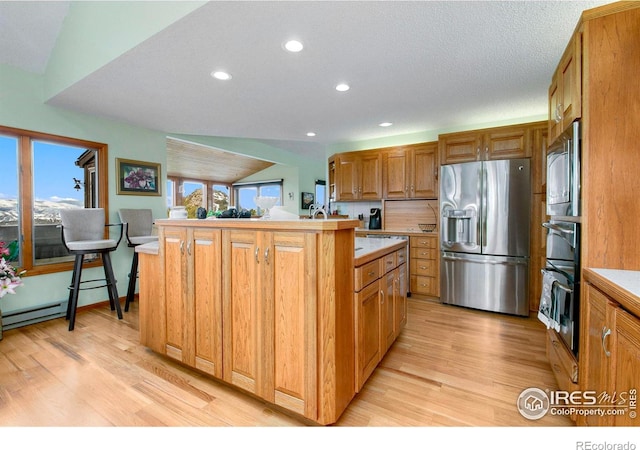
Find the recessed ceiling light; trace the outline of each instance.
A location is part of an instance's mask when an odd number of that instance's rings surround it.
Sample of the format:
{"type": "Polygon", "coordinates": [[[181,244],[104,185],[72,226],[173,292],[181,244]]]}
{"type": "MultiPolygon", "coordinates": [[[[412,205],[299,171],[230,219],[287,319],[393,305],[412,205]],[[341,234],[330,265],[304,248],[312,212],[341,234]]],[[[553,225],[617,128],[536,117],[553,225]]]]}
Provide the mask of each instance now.
{"type": "Polygon", "coordinates": [[[388,127],[392,125],[392,123],[390,122],[383,122],[378,125],[381,127],[388,127]]]}
{"type": "Polygon", "coordinates": [[[230,74],[222,71],[215,71],[211,73],[211,76],[219,80],[229,80],[233,77],[230,74]]]}
{"type": "Polygon", "coordinates": [[[336,90],[342,92],[347,91],[351,88],[345,83],[340,83],[342,84],[338,84],[335,88],[336,90]]]}
{"type": "Polygon", "coordinates": [[[315,137],[316,135],[316,133],[314,132],[308,132],[306,135],[309,137],[315,137]]]}
{"type": "Polygon", "coordinates": [[[290,40],[284,44],[284,48],[290,52],[299,52],[304,48],[303,44],[299,41],[295,40],[290,40]]]}

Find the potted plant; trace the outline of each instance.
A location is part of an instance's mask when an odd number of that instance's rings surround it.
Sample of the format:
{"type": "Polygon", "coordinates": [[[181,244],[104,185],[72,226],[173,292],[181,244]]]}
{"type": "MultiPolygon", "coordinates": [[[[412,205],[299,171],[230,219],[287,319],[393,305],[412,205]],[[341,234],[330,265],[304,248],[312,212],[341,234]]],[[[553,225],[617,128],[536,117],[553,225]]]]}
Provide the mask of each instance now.
{"type": "MultiPolygon", "coordinates": [[[[0,298],[4,297],[7,294],[15,294],[15,288],[19,287],[23,285],[21,278],[25,271],[19,271],[9,262],[17,258],[18,247],[16,241],[6,246],[5,242],[0,241],[0,298]]],[[[0,308],[0,341],[2,338],[2,313],[0,308]]]]}

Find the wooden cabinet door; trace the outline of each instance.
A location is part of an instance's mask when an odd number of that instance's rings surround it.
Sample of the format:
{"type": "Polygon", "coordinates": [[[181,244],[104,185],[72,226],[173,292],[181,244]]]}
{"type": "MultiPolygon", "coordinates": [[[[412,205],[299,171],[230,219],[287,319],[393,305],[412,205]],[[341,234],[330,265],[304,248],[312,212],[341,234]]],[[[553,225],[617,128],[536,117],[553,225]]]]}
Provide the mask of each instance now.
{"type": "Polygon", "coordinates": [[[332,202],[336,201],[336,162],[334,157],[329,159],[328,166],[329,189],[328,196],[329,200],[332,202]]]}
{"type": "Polygon", "coordinates": [[[521,158],[530,157],[531,153],[527,143],[527,127],[505,127],[489,130],[485,137],[484,149],[481,151],[481,159],[490,160],[496,160],[514,158],[521,158]],[[482,154],[484,150],[484,157],[482,154]]]}
{"type": "Polygon", "coordinates": [[[549,90],[549,138],[551,143],[575,120],[581,117],[582,79],[582,34],[578,31],[572,37],[553,76],[549,90]]]}
{"type": "Polygon", "coordinates": [[[352,155],[341,155],[336,158],[335,178],[336,186],[336,201],[341,201],[356,200],[359,198],[360,182],[360,158],[352,155]]]}
{"type": "Polygon", "coordinates": [[[548,136],[548,128],[547,124],[541,124],[536,126],[535,126],[530,130],[531,134],[532,153],[531,158],[532,193],[536,194],[539,193],[545,194],[546,190],[546,166],[547,148],[549,143],[548,136]]]}
{"type": "Polygon", "coordinates": [[[561,82],[561,98],[562,126],[565,130],[573,121],[581,116],[581,71],[582,35],[578,32],[573,36],[561,61],[559,68],[559,75],[561,82]]]}
{"type": "MultiPolygon", "coordinates": [[[[614,309],[610,300],[598,290],[588,283],[584,283],[586,287],[587,306],[583,312],[584,316],[582,323],[586,325],[583,334],[580,362],[581,383],[581,391],[594,391],[598,394],[602,392],[613,393],[611,374],[615,364],[610,350],[615,347],[612,325],[613,320],[612,315],[614,309]]],[[[582,416],[578,417],[579,424],[590,425],[601,425],[610,426],[613,422],[610,416],[582,416]]]]}
{"type": "Polygon", "coordinates": [[[395,302],[394,294],[395,292],[397,273],[395,268],[393,271],[389,272],[381,279],[380,314],[380,356],[384,355],[395,339],[395,302]]]}
{"type": "Polygon", "coordinates": [[[264,398],[276,404],[310,418],[315,418],[317,411],[316,369],[317,345],[316,329],[317,281],[315,276],[316,254],[316,235],[312,233],[273,232],[275,233],[263,233],[262,246],[266,252],[261,255],[265,277],[273,280],[268,297],[262,300],[264,306],[264,333],[265,393],[264,398]],[[270,236],[268,245],[265,236],[270,236]]]}
{"type": "Polygon", "coordinates": [[[437,198],[439,193],[438,190],[438,167],[437,160],[438,142],[431,142],[433,143],[421,144],[411,149],[412,154],[411,163],[411,182],[409,188],[409,196],[412,198],[437,198]]]}
{"type": "Polygon", "coordinates": [[[187,245],[187,254],[190,262],[192,278],[190,282],[190,299],[189,303],[193,305],[191,312],[194,316],[194,342],[193,365],[198,369],[222,379],[222,295],[221,234],[220,230],[202,228],[192,230],[192,237],[187,245]]]}
{"type": "Polygon", "coordinates": [[[365,154],[361,158],[361,168],[358,192],[358,198],[364,200],[378,200],[382,198],[382,153],[378,151],[365,154]]]}
{"type": "Polygon", "coordinates": [[[164,235],[166,327],[166,355],[218,377],[222,377],[221,326],[221,251],[219,230],[196,230],[188,228],[165,228],[164,235]]]}
{"type": "Polygon", "coordinates": [[[165,291],[166,325],[166,355],[182,362],[190,350],[189,342],[193,327],[192,317],[187,302],[187,261],[186,254],[187,228],[175,228],[165,227],[163,237],[165,277],[164,283],[165,291]]]}
{"type": "Polygon", "coordinates": [[[258,232],[251,230],[224,230],[222,234],[223,244],[223,262],[225,278],[223,280],[223,380],[257,395],[262,382],[259,364],[263,356],[260,352],[263,335],[260,327],[262,310],[261,298],[264,284],[269,285],[269,281],[260,276],[261,249],[258,240],[258,232]]]}
{"type": "Polygon", "coordinates": [[[380,302],[381,293],[378,280],[367,286],[362,290],[355,294],[356,314],[356,329],[357,333],[356,346],[356,352],[357,358],[356,363],[357,385],[357,392],[361,389],[365,382],[377,365],[380,360],[380,315],[381,313],[380,302]]]}
{"type": "Polygon", "coordinates": [[[405,262],[396,269],[396,274],[394,296],[394,304],[395,308],[394,319],[395,324],[394,327],[394,339],[398,337],[402,329],[406,325],[407,319],[407,266],[405,262]]]}
{"type": "MultiPolygon", "coordinates": [[[[619,395],[625,395],[624,404],[631,407],[630,401],[633,394],[637,403],[640,369],[640,320],[625,311],[621,308],[617,308],[615,322],[615,335],[613,341],[614,346],[611,351],[615,353],[616,369],[614,382],[615,386],[615,392],[619,395]]],[[[638,426],[638,418],[632,418],[630,415],[630,408],[624,415],[614,416],[614,426],[638,426]]],[[[638,407],[636,402],[636,412],[638,407]]]]}
{"type": "Polygon", "coordinates": [[[561,97],[558,73],[557,70],[553,75],[549,89],[549,110],[548,133],[550,142],[553,142],[562,132],[562,116],[561,97]]]}
{"type": "Polygon", "coordinates": [[[389,151],[385,153],[383,161],[383,195],[385,199],[403,199],[407,197],[410,183],[409,179],[411,167],[410,152],[404,149],[398,149],[389,151]]]}
{"type": "Polygon", "coordinates": [[[480,149],[483,144],[483,135],[477,132],[470,132],[466,133],[453,133],[444,135],[440,135],[438,143],[441,160],[441,164],[448,164],[475,161],[480,158],[480,149]]]}

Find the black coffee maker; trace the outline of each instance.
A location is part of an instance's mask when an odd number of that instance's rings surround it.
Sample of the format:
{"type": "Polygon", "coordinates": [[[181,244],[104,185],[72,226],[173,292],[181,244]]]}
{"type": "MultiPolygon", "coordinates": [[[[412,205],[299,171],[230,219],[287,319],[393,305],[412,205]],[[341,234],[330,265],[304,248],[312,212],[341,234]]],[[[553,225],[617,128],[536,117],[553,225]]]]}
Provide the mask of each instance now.
{"type": "Polygon", "coordinates": [[[374,230],[381,229],[381,212],[380,208],[371,208],[370,212],[369,225],[369,229],[374,230]]]}

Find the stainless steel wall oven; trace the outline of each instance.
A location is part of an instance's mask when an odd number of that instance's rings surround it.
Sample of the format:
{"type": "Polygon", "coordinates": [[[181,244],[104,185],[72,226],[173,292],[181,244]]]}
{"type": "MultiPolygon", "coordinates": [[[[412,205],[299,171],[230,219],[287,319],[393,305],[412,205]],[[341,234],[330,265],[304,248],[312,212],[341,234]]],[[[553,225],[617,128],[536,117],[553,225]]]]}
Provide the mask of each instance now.
{"type": "Polygon", "coordinates": [[[538,314],[538,318],[550,328],[555,329],[571,351],[577,356],[578,350],[579,305],[580,299],[580,223],[551,220],[543,225],[547,230],[547,250],[546,267],[542,269],[543,279],[542,294],[538,314]]]}

